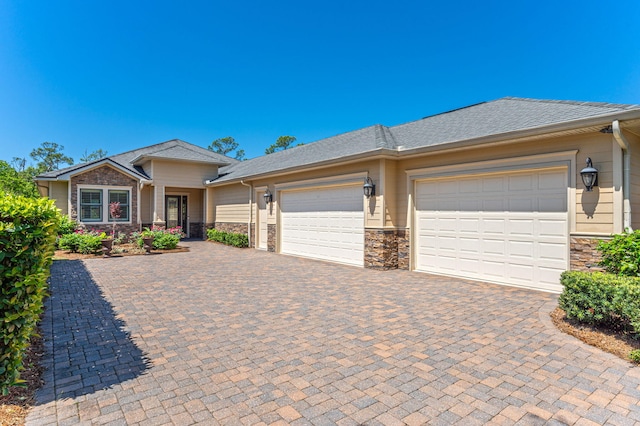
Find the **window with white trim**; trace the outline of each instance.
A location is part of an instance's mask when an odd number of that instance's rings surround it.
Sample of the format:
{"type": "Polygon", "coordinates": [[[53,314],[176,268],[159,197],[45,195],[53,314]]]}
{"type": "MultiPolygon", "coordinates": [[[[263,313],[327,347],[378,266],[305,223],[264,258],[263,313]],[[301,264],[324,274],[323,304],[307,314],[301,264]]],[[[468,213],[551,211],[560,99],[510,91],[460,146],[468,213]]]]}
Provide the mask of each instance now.
{"type": "Polygon", "coordinates": [[[113,223],[114,219],[111,218],[109,210],[110,203],[116,202],[120,202],[121,215],[116,222],[130,222],[131,218],[131,189],[124,187],[87,187],[80,187],[78,191],[78,198],[79,202],[78,209],[78,217],[81,222],[88,223],[113,223]]]}
{"type": "MultiPolygon", "coordinates": [[[[114,219],[119,222],[124,222],[129,221],[129,190],[108,190],[109,198],[109,204],[116,202],[120,203],[121,215],[119,219],[114,219]]],[[[114,220],[109,214],[109,221],[114,221],[114,220]]]]}
{"type": "Polygon", "coordinates": [[[103,191],[99,189],[80,189],[80,221],[85,222],[102,222],[103,218],[103,191]]]}

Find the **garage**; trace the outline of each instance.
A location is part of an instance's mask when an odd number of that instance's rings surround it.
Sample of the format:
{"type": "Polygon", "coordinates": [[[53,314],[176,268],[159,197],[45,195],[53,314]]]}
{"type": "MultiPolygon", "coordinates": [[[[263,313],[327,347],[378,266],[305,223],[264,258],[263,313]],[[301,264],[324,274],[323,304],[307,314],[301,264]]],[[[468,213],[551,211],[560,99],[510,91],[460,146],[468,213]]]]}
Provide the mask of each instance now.
{"type": "Polygon", "coordinates": [[[567,167],[537,169],[424,179],[415,181],[415,270],[555,292],[560,292],[559,275],[569,267],[568,256],[567,167]]]}
{"type": "Polygon", "coordinates": [[[361,185],[351,185],[347,186],[325,187],[301,190],[282,191],[280,195],[281,253],[360,266],[364,265],[364,214],[362,189],[361,185]]]}

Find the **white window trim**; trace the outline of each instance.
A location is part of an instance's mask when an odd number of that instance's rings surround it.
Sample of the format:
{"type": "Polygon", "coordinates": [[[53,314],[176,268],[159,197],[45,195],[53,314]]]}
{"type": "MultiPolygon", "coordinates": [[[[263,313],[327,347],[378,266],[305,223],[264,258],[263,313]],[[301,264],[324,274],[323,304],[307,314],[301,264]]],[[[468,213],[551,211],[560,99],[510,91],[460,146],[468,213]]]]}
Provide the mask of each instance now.
{"type": "Polygon", "coordinates": [[[127,191],[129,194],[129,220],[125,221],[117,221],[116,224],[131,224],[132,222],[133,211],[132,200],[132,187],[122,186],[80,184],[78,184],[77,187],[77,204],[75,207],[77,210],[77,219],[79,222],[89,226],[98,225],[113,225],[114,221],[108,221],[109,215],[108,190],[127,191]],[[81,189],[90,190],[101,190],[103,203],[102,210],[102,221],[83,221],[81,218],[81,189]]]}

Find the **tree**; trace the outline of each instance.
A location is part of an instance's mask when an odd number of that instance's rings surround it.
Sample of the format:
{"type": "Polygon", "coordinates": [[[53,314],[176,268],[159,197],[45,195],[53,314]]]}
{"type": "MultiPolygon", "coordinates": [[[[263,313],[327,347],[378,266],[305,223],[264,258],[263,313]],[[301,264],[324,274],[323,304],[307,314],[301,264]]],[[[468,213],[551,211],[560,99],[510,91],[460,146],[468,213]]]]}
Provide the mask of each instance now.
{"type": "Polygon", "coordinates": [[[209,145],[208,149],[212,151],[226,156],[230,153],[234,151],[236,152],[234,158],[238,160],[243,160],[245,155],[245,151],[241,149],[237,149],[239,145],[232,136],[229,136],[221,138],[215,140],[209,145]]]}
{"type": "MultiPolygon", "coordinates": [[[[271,154],[283,150],[289,149],[294,142],[296,141],[296,137],[290,136],[284,135],[286,136],[280,136],[275,143],[270,146],[265,150],[265,154],[271,154]]],[[[303,145],[303,143],[299,143],[297,146],[303,145]]]]}
{"type": "Polygon", "coordinates": [[[74,161],[71,157],[66,156],[61,152],[65,147],[53,142],[43,142],[41,146],[33,150],[30,155],[37,163],[36,167],[40,173],[48,172],[53,170],[57,170],[61,164],[65,163],[69,165],[72,165],[74,161]]]}
{"type": "Polygon", "coordinates": [[[36,186],[34,181],[29,178],[26,173],[17,171],[8,163],[6,161],[0,160],[0,191],[17,195],[35,198],[39,196],[36,186]]]}
{"type": "Polygon", "coordinates": [[[103,151],[102,149],[97,149],[99,150],[93,151],[94,152],[88,154],[86,150],[85,150],[84,154],[80,159],[81,162],[88,162],[101,159],[106,157],[107,155],[107,151],[103,151]]]}

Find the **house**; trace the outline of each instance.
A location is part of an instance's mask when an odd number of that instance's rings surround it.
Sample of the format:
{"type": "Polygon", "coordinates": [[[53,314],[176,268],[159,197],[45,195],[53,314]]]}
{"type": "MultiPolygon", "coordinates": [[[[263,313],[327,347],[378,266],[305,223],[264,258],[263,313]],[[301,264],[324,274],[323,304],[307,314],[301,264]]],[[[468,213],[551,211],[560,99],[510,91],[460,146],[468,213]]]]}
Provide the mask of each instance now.
{"type": "Polygon", "coordinates": [[[38,176],[44,194],[56,199],[60,209],[86,224],[101,226],[108,224],[107,203],[116,200],[124,204],[130,213],[123,221],[131,230],[153,223],[163,226],[186,225],[191,237],[203,236],[203,227],[248,234],[253,248],[377,269],[404,269],[559,292],[559,274],[566,269],[589,269],[597,260],[596,242],[613,234],[640,227],[640,105],[501,98],[394,126],[376,125],[242,162],[175,140],[38,176]],[[581,171],[597,171],[596,185],[586,190],[581,171]]]}
{"type": "Polygon", "coordinates": [[[640,226],[640,106],[511,98],[502,98],[391,127],[376,125],[254,159],[221,167],[219,176],[206,182],[206,227],[249,234],[252,245],[258,249],[379,269],[400,268],[558,292],[560,272],[570,269],[588,269],[597,259],[597,240],[640,226]],[[597,185],[587,191],[580,176],[589,157],[597,173],[597,185]],[[366,198],[363,184],[374,185],[374,194],[366,198]]]}
{"type": "Polygon", "coordinates": [[[166,227],[181,226],[189,237],[200,238],[204,237],[204,221],[207,202],[205,182],[218,176],[218,168],[239,162],[238,161],[180,140],[172,140],[97,160],[42,174],[35,178],[42,195],[55,199],[58,208],[90,229],[102,230],[109,229],[113,223],[108,210],[110,202],[120,202],[122,215],[117,221],[119,232],[131,232],[155,225],[166,227]]]}

